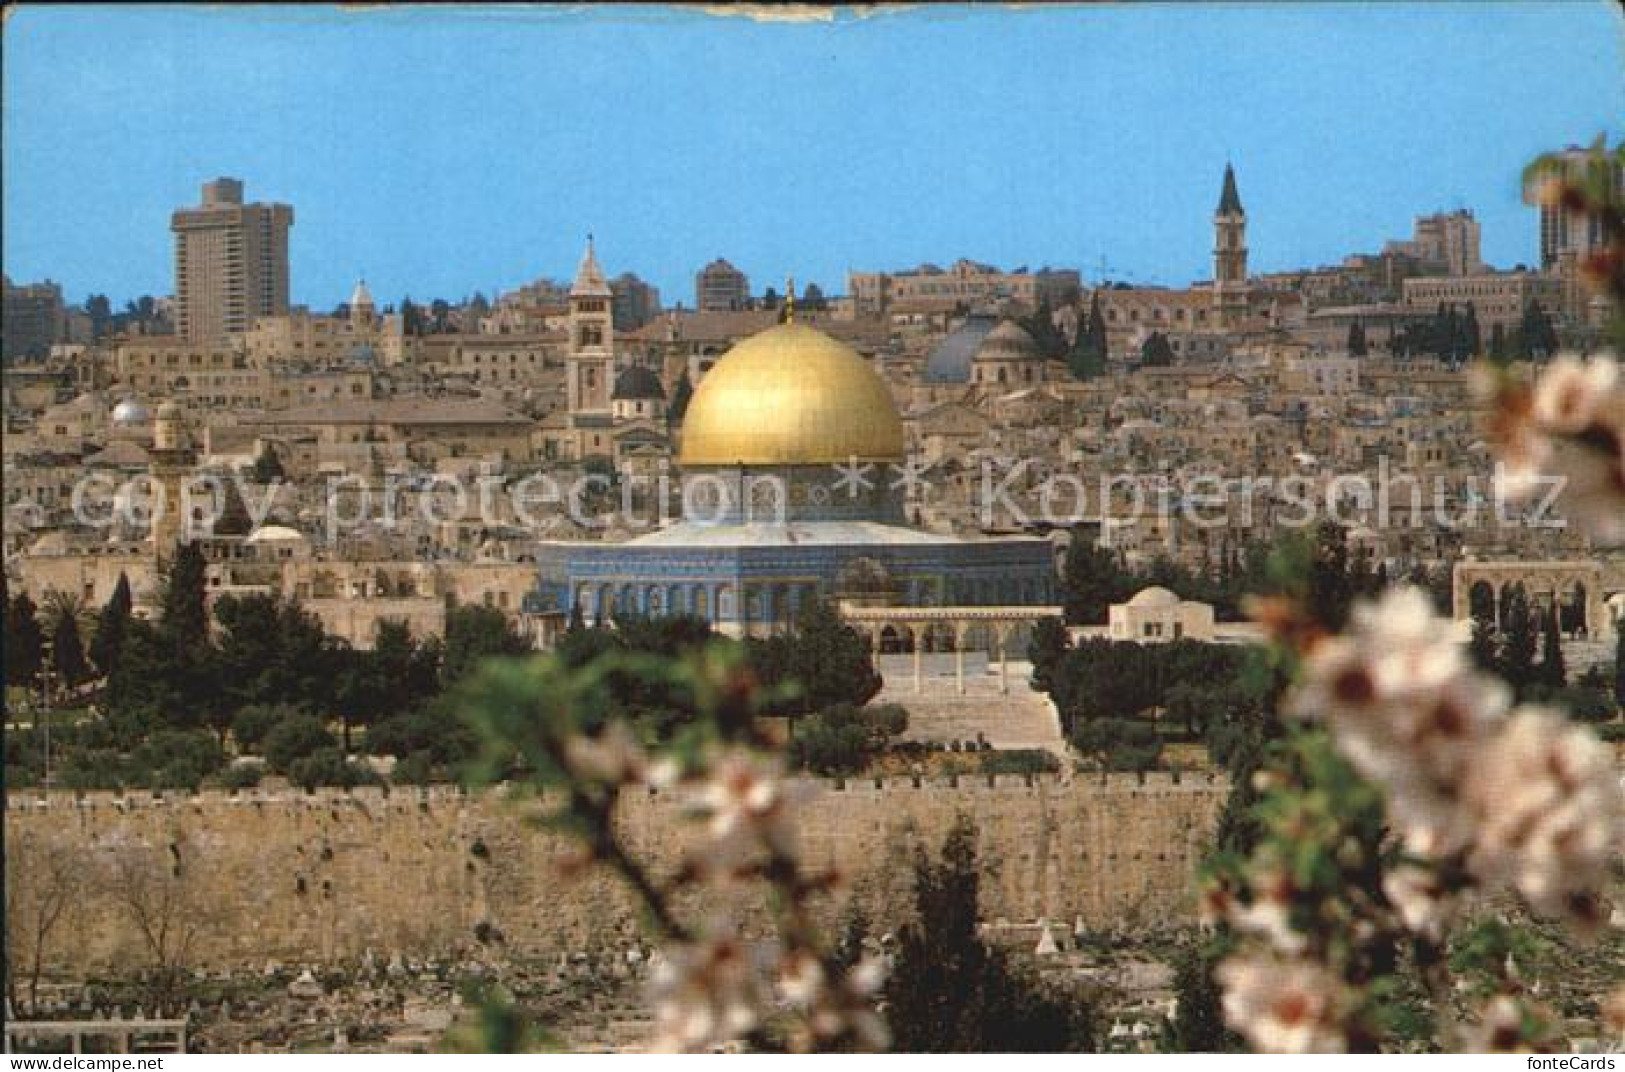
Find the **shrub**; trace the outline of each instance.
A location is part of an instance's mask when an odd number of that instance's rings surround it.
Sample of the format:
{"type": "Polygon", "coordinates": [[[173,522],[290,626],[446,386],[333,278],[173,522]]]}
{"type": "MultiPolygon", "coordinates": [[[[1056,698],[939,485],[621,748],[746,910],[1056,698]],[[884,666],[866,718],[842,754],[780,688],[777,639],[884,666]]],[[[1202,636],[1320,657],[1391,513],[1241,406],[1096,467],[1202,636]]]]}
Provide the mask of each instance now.
{"type": "Polygon", "coordinates": [[[166,730],[153,734],[131,753],[129,764],[131,779],[136,783],[155,789],[179,789],[196,792],[205,778],[217,772],[225,761],[218,741],[213,734],[202,730],[166,730]]]}
{"type": "Polygon", "coordinates": [[[1072,742],[1083,753],[1095,759],[1101,770],[1145,772],[1154,768],[1160,756],[1162,741],[1154,726],[1144,721],[1102,718],[1084,721],[1075,728],[1072,742]]]}
{"type": "Polygon", "coordinates": [[[1558,689],[1551,698],[1552,702],[1564,708],[1574,720],[1591,723],[1606,722],[1614,717],[1616,708],[1612,698],[1605,690],[1579,685],[1558,689]]]}
{"type": "Polygon", "coordinates": [[[1018,774],[1023,775],[1059,772],[1061,765],[1056,756],[1049,752],[1038,749],[1015,749],[1015,750],[987,752],[981,759],[981,771],[986,774],[1018,774]]]}
{"type": "Polygon", "coordinates": [[[883,705],[871,709],[839,704],[796,722],[789,748],[790,761],[794,766],[825,775],[840,775],[857,773],[865,767],[873,754],[884,749],[892,738],[907,728],[907,712],[897,705],[883,705]]]}
{"type": "Polygon", "coordinates": [[[321,747],[306,756],[292,761],[288,769],[288,776],[296,785],[308,790],[323,786],[348,787],[377,782],[377,777],[370,769],[359,764],[349,762],[342,751],[336,747],[321,747]]]}
{"type": "Polygon", "coordinates": [[[258,763],[241,763],[228,767],[220,776],[220,784],[226,789],[242,789],[255,788],[260,784],[264,774],[263,766],[258,763]]]}
{"type": "Polygon", "coordinates": [[[398,761],[390,773],[389,779],[392,784],[401,785],[425,785],[433,782],[435,767],[433,756],[428,751],[417,751],[398,761]]]}
{"type": "Polygon", "coordinates": [[[263,752],[268,765],[275,771],[292,775],[292,766],[296,761],[307,758],[324,749],[336,749],[337,741],[321,720],[309,715],[299,715],[279,723],[268,732],[263,742],[263,752]]]}
{"type": "Polygon", "coordinates": [[[245,751],[257,752],[270,732],[282,723],[302,716],[303,712],[298,708],[288,705],[250,705],[241,709],[232,720],[231,729],[232,735],[238,746],[245,751]]]}

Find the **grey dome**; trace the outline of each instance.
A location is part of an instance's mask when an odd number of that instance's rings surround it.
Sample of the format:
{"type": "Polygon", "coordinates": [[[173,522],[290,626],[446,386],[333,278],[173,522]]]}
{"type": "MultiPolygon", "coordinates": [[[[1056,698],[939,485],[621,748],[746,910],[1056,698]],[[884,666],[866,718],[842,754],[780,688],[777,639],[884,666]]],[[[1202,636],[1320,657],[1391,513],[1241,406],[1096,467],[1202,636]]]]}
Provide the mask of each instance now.
{"type": "Polygon", "coordinates": [[[998,318],[990,314],[973,313],[957,328],[946,336],[929,355],[924,375],[925,381],[931,383],[965,383],[970,380],[970,364],[983,342],[998,324],[998,318]]]}

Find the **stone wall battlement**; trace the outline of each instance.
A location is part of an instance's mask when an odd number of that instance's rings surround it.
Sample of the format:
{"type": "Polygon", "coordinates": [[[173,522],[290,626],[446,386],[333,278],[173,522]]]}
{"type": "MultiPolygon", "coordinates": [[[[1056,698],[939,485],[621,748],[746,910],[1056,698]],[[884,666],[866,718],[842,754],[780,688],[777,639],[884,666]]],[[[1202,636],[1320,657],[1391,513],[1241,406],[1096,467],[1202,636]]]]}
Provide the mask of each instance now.
{"type": "MultiPolygon", "coordinates": [[[[553,798],[512,801],[500,790],[363,788],[346,791],[207,791],[196,795],[15,793],[6,799],[7,877],[42,873],[42,860],[66,861],[79,880],[66,922],[55,930],[45,957],[50,977],[141,972],[161,959],[137,919],[173,916],[171,933],[189,970],[261,969],[266,963],[324,965],[374,956],[459,957],[537,956],[625,947],[638,939],[634,906],[616,879],[595,871],[565,880],[575,844],[526,820],[553,798]]],[[[1081,921],[1090,926],[1156,926],[1191,919],[1194,872],[1205,853],[1228,787],[1221,777],[1024,776],[810,780],[798,814],[802,854],[810,866],[835,868],[850,878],[846,891],[823,907],[834,926],[854,898],[879,926],[895,926],[908,916],[915,849],[934,849],[960,814],[976,821],[983,872],[982,914],[987,919],[1081,921]]],[[[628,793],[617,816],[624,840],[659,873],[670,873],[695,849],[701,832],[685,809],[685,792],[628,793]]],[[[748,929],[762,925],[760,897],[742,896],[734,907],[748,929]]]]}
{"type": "MultiPolygon", "coordinates": [[[[235,791],[213,788],[191,793],[176,791],[9,791],[5,797],[5,808],[13,812],[67,810],[127,812],[131,810],[275,806],[311,808],[425,805],[430,807],[467,806],[472,801],[501,799],[510,789],[505,784],[472,792],[457,786],[440,785],[425,787],[361,786],[347,789],[323,788],[308,792],[293,788],[268,790],[254,788],[235,791]]],[[[1048,773],[916,777],[896,775],[878,778],[804,778],[824,791],[859,796],[882,796],[920,791],[952,791],[963,795],[984,792],[1007,794],[1064,790],[1068,786],[1086,787],[1102,795],[1123,794],[1210,793],[1226,784],[1222,775],[1207,772],[1178,775],[1158,772],[1145,774],[1067,775],[1048,773]]],[[[531,798],[543,803],[555,797],[545,790],[531,798]]],[[[663,795],[651,790],[651,798],[663,795]]]]}

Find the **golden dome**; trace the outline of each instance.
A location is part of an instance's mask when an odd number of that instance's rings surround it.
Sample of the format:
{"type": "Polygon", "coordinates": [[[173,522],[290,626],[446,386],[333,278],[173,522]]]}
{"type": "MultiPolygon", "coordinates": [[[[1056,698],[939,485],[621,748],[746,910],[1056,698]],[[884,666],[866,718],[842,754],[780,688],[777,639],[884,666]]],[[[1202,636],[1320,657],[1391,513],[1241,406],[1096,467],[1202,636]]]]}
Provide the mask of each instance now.
{"type": "Polygon", "coordinates": [[[742,341],[726,353],[702,379],[685,412],[679,461],[681,466],[778,465],[826,465],[849,461],[898,462],[905,456],[901,420],[887,385],[862,357],[842,343],[806,325],[790,323],[771,328],[742,341]]]}

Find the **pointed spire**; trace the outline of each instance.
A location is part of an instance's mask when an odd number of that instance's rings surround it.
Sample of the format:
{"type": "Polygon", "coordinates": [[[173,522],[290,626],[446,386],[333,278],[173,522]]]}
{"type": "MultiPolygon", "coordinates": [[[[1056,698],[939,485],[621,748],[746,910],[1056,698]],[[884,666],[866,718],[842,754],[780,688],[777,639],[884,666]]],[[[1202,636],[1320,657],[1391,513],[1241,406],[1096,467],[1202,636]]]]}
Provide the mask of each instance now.
{"type": "Polygon", "coordinates": [[[1244,215],[1245,211],[1242,205],[1237,188],[1233,167],[1227,162],[1225,170],[1222,191],[1216,214],[1221,215],[1244,215]]]}
{"type": "Polygon", "coordinates": [[[786,284],[785,309],[784,323],[789,324],[794,322],[795,308],[795,284],[793,275],[787,277],[786,284]]]}
{"type": "Polygon", "coordinates": [[[610,297],[611,293],[604,275],[596,259],[593,235],[589,232],[585,251],[570,291],[571,297],[610,297]]]}

